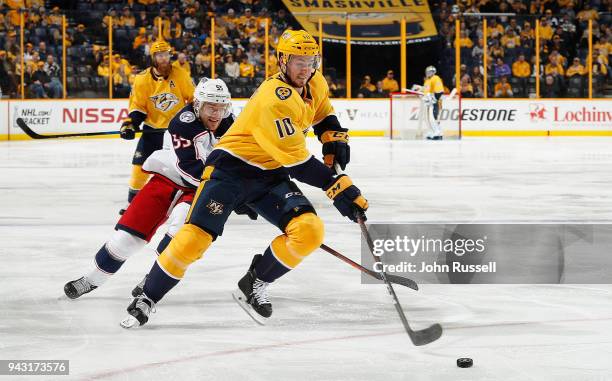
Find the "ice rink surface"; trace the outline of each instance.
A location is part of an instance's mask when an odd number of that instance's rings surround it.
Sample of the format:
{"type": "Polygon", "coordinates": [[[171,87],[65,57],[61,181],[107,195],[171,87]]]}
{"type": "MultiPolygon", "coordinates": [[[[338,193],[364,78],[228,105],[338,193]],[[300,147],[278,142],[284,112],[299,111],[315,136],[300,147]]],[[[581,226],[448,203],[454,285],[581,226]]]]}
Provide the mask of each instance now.
{"type": "MultiPolygon", "coordinates": [[[[130,290],[151,267],[159,233],[145,250],[134,255],[107,284],[75,301],[62,298],[64,282],[80,277],[91,264],[95,254],[110,234],[126,197],[130,159],[136,143],[116,140],[0,142],[0,359],[70,359],[70,375],[31,379],[86,380],[473,380],[612,380],[612,285],[422,285],[418,293],[398,286],[396,290],[411,323],[419,329],[439,321],[446,330],[441,340],[424,347],[412,346],[382,285],[361,285],[359,272],[318,249],[304,263],[269,288],[275,312],[267,327],[257,326],[233,301],[230,293],[245,272],[254,253],[262,252],[278,231],[263,221],[252,222],[243,216],[233,216],[220,237],[202,259],[190,267],[185,279],[161,301],[148,324],[140,330],[123,330],[119,324],[131,299],[130,290]],[[454,363],[458,357],[473,357],[474,367],[460,370],[454,363]]],[[[370,222],[612,222],[612,140],[605,138],[466,139],[458,142],[390,141],[382,138],[355,138],[352,142],[352,161],[347,171],[370,201],[370,222]]],[[[320,190],[301,185],[326,223],[326,243],[359,262],[360,236],[358,226],[342,218],[320,190]]],[[[320,144],[309,138],[311,150],[319,157],[320,144]]]]}

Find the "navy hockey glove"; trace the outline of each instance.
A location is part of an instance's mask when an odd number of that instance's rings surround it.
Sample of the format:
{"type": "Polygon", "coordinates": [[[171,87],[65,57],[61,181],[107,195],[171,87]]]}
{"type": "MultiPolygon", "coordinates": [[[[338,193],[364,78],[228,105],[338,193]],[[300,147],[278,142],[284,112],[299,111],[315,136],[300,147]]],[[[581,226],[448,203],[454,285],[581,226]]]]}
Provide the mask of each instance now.
{"type": "Polygon", "coordinates": [[[350,160],[350,147],[348,144],[349,137],[348,132],[342,131],[327,131],[320,135],[322,144],[323,142],[322,150],[324,158],[324,162],[328,167],[332,168],[337,162],[343,170],[345,169],[350,160]]]}
{"type": "Polygon", "coordinates": [[[325,189],[327,196],[334,201],[334,205],[342,215],[349,218],[354,222],[358,222],[356,217],[361,217],[365,222],[365,212],[368,208],[368,202],[361,194],[360,190],[355,186],[347,175],[341,175],[336,177],[333,183],[325,189]]]}
{"type": "Polygon", "coordinates": [[[129,140],[133,140],[135,137],[135,133],[140,130],[136,127],[134,125],[131,118],[126,118],[122,124],[120,128],[120,136],[122,139],[129,140]]]}

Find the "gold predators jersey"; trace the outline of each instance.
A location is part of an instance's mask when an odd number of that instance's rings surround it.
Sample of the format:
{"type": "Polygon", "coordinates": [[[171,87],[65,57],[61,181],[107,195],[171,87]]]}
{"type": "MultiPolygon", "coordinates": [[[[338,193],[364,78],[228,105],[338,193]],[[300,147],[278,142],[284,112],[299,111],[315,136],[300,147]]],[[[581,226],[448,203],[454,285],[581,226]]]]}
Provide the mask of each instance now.
{"type": "Polygon", "coordinates": [[[145,115],[144,124],[153,128],[166,128],[172,117],[188,103],[193,100],[194,86],[191,77],[187,72],[177,67],[173,67],[170,74],[167,79],[157,76],[152,72],[152,68],[148,68],[137,75],[134,80],[134,84],[129,99],[129,113],[131,117],[134,111],[145,115]]]}
{"type": "Polygon", "coordinates": [[[281,74],[276,74],[264,82],[253,95],[230,129],[226,133],[215,148],[216,153],[213,157],[230,155],[246,165],[241,165],[242,172],[252,172],[257,169],[267,171],[300,165],[310,159],[312,155],[307,151],[305,136],[309,128],[334,113],[329,97],[328,85],[322,74],[317,70],[301,96],[295,89],[279,78],[281,74]]]}
{"type": "Polygon", "coordinates": [[[437,93],[444,92],[444,89],[443,84],[441,79],[438,75],[434,75],[431,77],[426,79],[424,83],[424,93],[430,93],[434,94],[437,93]]]}

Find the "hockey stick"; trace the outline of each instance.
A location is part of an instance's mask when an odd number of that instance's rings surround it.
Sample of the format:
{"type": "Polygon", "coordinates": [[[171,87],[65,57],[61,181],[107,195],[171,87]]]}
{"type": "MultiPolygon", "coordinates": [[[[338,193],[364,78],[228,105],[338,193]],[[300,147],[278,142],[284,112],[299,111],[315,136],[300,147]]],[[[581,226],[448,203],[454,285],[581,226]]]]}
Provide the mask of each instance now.
{"type": "MultiPolygon", "coordinates": [[[[417,331],[412,330],[405,315],[397,296],[388,278],[389,277],[383,270],[379,273],[386,284],[388,292],[393,299],[395,307],[399,315],[403,325],[412,342],[416,346],[420,346],[428,344],[440,338],[443,331],[441,326],[436,323],[425,329],[417,331]]],[[[374,255],[373,246],[373,242],[364,221],[365,215],[362,213],[357,215],[357,219],[361,229],[363,237],[366,239],[369,249],[376,262],[383,263],[378,256],[374,255]]]]}
{"type": "MultiPolygon", "coordinates": [[[[443,331],[442,327],[437,323],[425,329],[417,331],[412,330],[395,292],[385,271],[381,268],[380,276],[385,283],[389,294],[393,299],[394,305],[402,323],[413,344],[416,346],[420,346],[428,344],[440,338],[443,331]]],[[[382,262],[380,258],[374,254],[374,244],[365,224],[365,212],[357,212],[355,216],[360,226],[363,238],[366,240],[369,250],[375,261],[382,264],[382,262]]],[[[343,174],[343,171],[338,163],[334,163],[334,169],[337,175],[343,174]]]]}
{"type": "MultiPolygon", "coordinates": [[[[358,263],[355,262],[328,246],[322,243],[321,249],[336,257],[355,268],[372,277],[379,280],[383,280],[382,275],[374,271],[368,269],[358,263]]],[[[393,275],[386,275],[388,280],[392,283],[404,286],[410,288],[414,290],[418,290],[418,286],[416,282],[411,279],[399,276],[393,275]]]]}
{"type": "MultiPolygon", "coordinates": [[[[45,139],[66,138],[77,137],[94,136],[98,136],[120,134],[120,131],[93,132],[83,133],[51,134],[53,135],[41,135],[32,130],[25,122],[22,118],[17,118],[16,121],[17,125],[32,139],[45,139]]],[[[151,134],[158,133],[162,133],[166,131],[166,129],[152,129],[139,131],[136,133],[151,134]]]]}

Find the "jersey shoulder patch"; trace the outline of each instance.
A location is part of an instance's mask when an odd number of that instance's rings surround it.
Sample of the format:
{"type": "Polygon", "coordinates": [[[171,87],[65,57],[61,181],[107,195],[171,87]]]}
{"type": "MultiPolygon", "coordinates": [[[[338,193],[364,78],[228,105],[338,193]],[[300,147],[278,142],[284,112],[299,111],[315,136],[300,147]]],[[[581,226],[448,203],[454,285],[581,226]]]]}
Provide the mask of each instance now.
{"type": "Polygon", "coordinates": [[[184,111],[180,114],[179,119],[180,121],[184,123],[190,123],[194,121],[195,121],[196,117],[194,113],[190,111],[184,111]]]}
{"type": "Polygon", "coordinates": [[[291,96],[292,92],[293,91],[289,88],[284,86],[278,86],[275,91],[276,96],[281,100],[285,100],[289,98],[291,96]]]}

